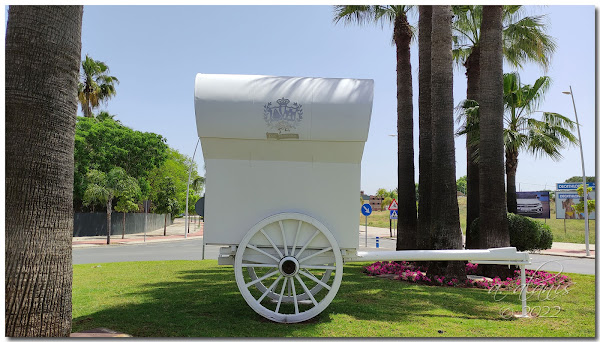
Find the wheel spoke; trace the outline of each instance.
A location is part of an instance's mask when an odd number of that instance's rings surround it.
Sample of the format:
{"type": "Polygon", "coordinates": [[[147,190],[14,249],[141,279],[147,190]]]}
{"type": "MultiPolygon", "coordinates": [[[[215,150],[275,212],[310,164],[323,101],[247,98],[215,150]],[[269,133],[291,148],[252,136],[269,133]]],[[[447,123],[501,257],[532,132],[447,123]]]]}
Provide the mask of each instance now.
{"type": "Polygon", "coordinates": [[[308,240],[302,248],[298,253],[296,256],[296,258],[300,258],[299,257],[307,247],[318,234],[320,234],[320,232],[321,231],[317,230],[315,232],[308,240]]]}
{"type": "Polygon", "coordinates": [[[288,254],[288,252],[286,238],[284,230],[282,221],[278,221],[280,227],[283,240],[284,252],[286,257],[288,254]]]}
{"type": "Polygon", "coordinates": [[[296,315],[297,314],[299,313],[298,303],[295,286],[293,278],[290,278],[290,282],[293,293],[294,305],[296,315]]]}
{"type": "Polygon", "coordinates": [[[282,300],[286,285],[288,278],[286,277],[285,276],[284,281],[282,287],[282,288],[277,305],[275,311],[275,313],[278,313],[282,300]]]}
{"type": "Polygon", "coordinates": [[[336,268],[336,266],[320,265],[302,265],[301,263],[300,268],[311,269],[318,269],[331,270],[335,270],[336,268]]]}
{"type": "Polygon", "coordinates": [[[271,258],[277,262],[280,260],[270,254],[262,250],[254,245],[248,244],[247,247],[257,251],[271,258]]]}
{"type": "Polygon", "coordinates": [[[299,259],[299,263],[303,263],[302,262],[307,260],[311,258],[326,252],[332,250],[332,247],[328,247],[318,252],[308,256],[300,260],[299,259]]]}
{"type": "Polygon", "coordinates": [[[295,277],[298,281],[306,293],[307,293],[314,305],[315,306],[319,305],[310,291],[306,286],[299,276],[296,273],[295,277]]]}
{"type": "Polygon", "coordinates": [[[299,221],[295,236],[295,237],[292,250],[291,253],[291,255],[294,255],[296,247],[299,234],[300,231],[302,227],[302,221],[299,221]]]}
{"type": "Polygon", "coordinates": [[[329,290],[331,290],[331,287],[325,283],[313,276],[312,274],[299,270],[299,273],[314,281],[325,288],[329,290]]]}
{"type": "Polygon", "coordinates": [[[262,267],[278,268],[278,265],[276,264],[259,264],[243,263],[242,262],[241,267],[251,267],[256,268],[254,267],[259,267],[264,268],[262,267]]]}
{"type": "Polygon", "coordinates": [[[276,270],[270,273],[265,274],[265,275],[250,282],[245,284],[247,288],[259,282],[276,274],[280,271],[278,270],[276,270]]]}
{"type": "Polygon", "coordinates": [[[265,297],[266,297],[268,293],[270,293],[277,284],[283,277],[284,276],[280,275],[267,290],[263,293],[261,297],[257,300],[259,304],[265,297]]]}
{"type": "Polygon", "coordinates": [[[263,228],[260,231],[267,239],[271,244],[280,257],[281,258],[283,258],[283,256],[279,249],[277,248],[275,244],[272,240],[266,233],[263,228]]]}

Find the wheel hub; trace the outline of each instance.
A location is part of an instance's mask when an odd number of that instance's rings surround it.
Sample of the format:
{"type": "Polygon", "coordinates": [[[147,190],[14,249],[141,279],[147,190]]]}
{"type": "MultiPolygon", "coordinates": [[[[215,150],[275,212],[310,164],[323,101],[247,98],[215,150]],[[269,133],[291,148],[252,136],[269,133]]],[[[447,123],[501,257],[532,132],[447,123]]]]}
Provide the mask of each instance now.
{"type": "Polygon", "coordinates": [[[285,256],[287,257],[282,258],[279,263],[279,269],[282,275],[286,277],[292,277],[296,275],[298,273],[299,269],[299,263],[295,257],[289,256],[285,256]]]}

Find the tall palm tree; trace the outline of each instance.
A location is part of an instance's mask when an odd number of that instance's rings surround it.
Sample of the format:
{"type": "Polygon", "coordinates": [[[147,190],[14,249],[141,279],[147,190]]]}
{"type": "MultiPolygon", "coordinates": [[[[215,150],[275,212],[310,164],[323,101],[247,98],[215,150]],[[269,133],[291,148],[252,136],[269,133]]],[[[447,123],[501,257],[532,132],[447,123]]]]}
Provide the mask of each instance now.
{"type": "MultiPolygon", "coordinates": [[[[556,46],[553,38],[546,34],[545,16],[525,16],[523,7],[519,5],[511,5],[503,6],[502,19],[503,28],[502,53],[506,62],[515,67],[520,67],[526,62],[535,62],[547,69],[556,46]]],[[[453,28],[455,34],[453,38],[454,44],[453,57],[456,63],[465,67],[467,79],[467,99],[479,102],[480,56],[480,36],[482,12],[483,6],[464,5],[466,6],[452,6],[455,17],[453,28]]],[[[479,216],[479,173],[478,164],[474,162],[477,146],[473,142],[473,133],[468,133],[466,141],[467,157],[467,230],[469,230],[473,220],[479,216]]],[[[467,248],[477,248],[477,242],[467,239],[467,248]]]]}
{"type": "Polygon", "coordinates": [[[506,212],[503,154],[503,102],[502,89],[503,85],[502,72],[502,6],[484,6],[482,12],[481,37],[481,75],[480,90],[479,155],[480,187],[480,199],[481,203],[480,214],[480,239],[479,244],[483,248],[510,246],[507,217],[506,212]]]}
{"type": "Polygon", "coordinates": [[[13,337],[68,337],[71,331],[72,305],[72,261],[73,207],[74,141],[77,106],[77,82],[78,66],[81,54],[81,34],[83,6],[9,6],[5,48],[5,97],[6,123],[5,225],[5,335],[13,337]]]}
{"type": "Polygon", "coordinates": [[[342,21],[349,23],[387,22],[393,25],[393,40],[396,46],[397,78],[397,113],[398,159],[398,192],[404,194],[399,197],[397,250],[410,249],[416,249],[417,214],[414,167],[413,126],[412,79],[410,57],[410,45],[413,35],[412,29],[408,22],[407,13],[412,7],[403,5],[347,5],[347,6],[334,6],[334,22],[342,21]]]}
{"type": "MultiPolygon", "coordinates": [[[[435,202],[431,202],[431,236],[433,247],[437,249],[462,249],[462,236],[456,192],[456,179],[455,152],[453,128],[453,83],[451,30],[452,14],[450,6],[433,6],[432,13],[431,57],[431,83],[432,143],[432,174],[434,174],[432,191],[435,195],[435,202]]],[[[428,271],[428,275],[441,275],[454,278],[464,279],[465,275],[464,262],[431,262],[428,271]]]]}
{"type": "Polygon", "coordinates": [[[108,74],[109,70],[108,66],[103,62],[92,59],[87,54],[81,65],[81,81],[78,86],[78,98],[82,108],[85,117],[94,117],[92,110],[100,105],[100,103],[109,99],[116,95],[115,83],[119,83],[117,78],[108,74]]]}
{"type": "MultiPolygon", "coordinates": [[[[543,112],[540,119],[536,119],[534,115],[551,83],[551,79],[546,76],[539,77],[533,85],[525,85],[521,84],[518,73],[505,73],[503,77],[503,92],[504,120],[503,136],[507,189],[506,200],[508,212],[516,213],[516,174],[518,163],[518,157],[521,151],[529,152],[535,156],[548,156],[556,161],[563,157],[559,150],[570,144],[576,145],[578,140],[572,132],[576,123],[564,116],[553,112],[543,112]]],[[[462,105],[458,118],[462,121],[463,125],[457,134],[461,135],[470,133],[474,134],[474,143],[479,144],[480,104],[475,101],[465,100],[462,105]]],[[[479,150],[475,149],[476,162],[479,163],[479,150]]]]}
{"type": "Polygon", "coordinates": [[[428,5],[419,6],[418,42],[419,56],[419,156],[419,192],[417,248],[422,249],[431,249],[430,234],[430,228],[432,188],[432,183],[433,177],[431,168],[432,158],[431,151],[432,147],[431,126],[431,44],[432,6],[428,5]]]}

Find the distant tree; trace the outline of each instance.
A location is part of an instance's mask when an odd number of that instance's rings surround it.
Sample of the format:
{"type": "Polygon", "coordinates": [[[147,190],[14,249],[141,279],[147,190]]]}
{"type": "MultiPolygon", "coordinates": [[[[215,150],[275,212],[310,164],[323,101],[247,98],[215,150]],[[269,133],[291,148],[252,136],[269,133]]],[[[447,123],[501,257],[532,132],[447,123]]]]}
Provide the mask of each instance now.
{"type": "MultiPolygon", "coordinates": [[[[151,187],[150,194],[150,198],[154,198],[163,188],[163,184],[166,177],[170,177],[175,189],[175,199],[183,206],[183,212],[185,208],[188,176],[191,160],[192,159],[174,149],[169,148],[167,151],[167,157],[164,163],[159,167],[152,170],[147,177],[151,187]]],[[[204,182],[204,178],[198,175],[196,163],[192,167],[192,172],[191,179],[193,180],[190,186],[190,190],[199,195],[202,191],[204,182]]],[[[177,214],[182,211],[176,211],[177,214]]]]}
{"type": "Polygon", "coordinates": [[[459,191],[465,195],[467,195],[467,177],[466,175],[461,177],[456,181],[457,187],[457,191],[459,191]]]}
{"type": "Polygon", "coordinates": [[[75,143],[74,204],[75,210],[81,210],[84,192],[87,186],[86,175],[90,169],[95,169],[106,173],[115,167],[122,167],[127,174],[137,179],[144,197],[148,198],[150,194],[150,184],[147,178],[152,170],[164,164],[167,157],[167,147],[166,140],[159,134],[135,131],[114,120],[108,113],[102,114],[97,118],[90,118],[78,117],[76,126],[75,143]]]}
{"type": "Polygon", "coordinates": [[[129,189],[122,191],[118,197],[117,203],[114,210],[123,213],[122,232],[122,239],[124,239],[126,223],[126,213],[130,212],[134,212],[139,210],[139,205],[135,202],[138,202],[141,198],[141,192],[140,188],[137,183],[129,189]]]}
{"type": "Polygon", "coordinates": [[[35,6],[11,5],[8,9],[5,37],[5,126],[4,130],[5,156],[4,220],[5,252],[5,337],[67,337],[71,334],[72,311],[72,255],[73,215],[72,207],[74,126],[77,109],[77,73],[81,52],[81,34],[83,6],[35,6]]]}
{"type": "MultiPolygon", "coordinates": [[[[583,182],[583,180],[582,176],[574,176],[569,178],[564,181],[566,183],[574,183],[583,182]]],[[[595,184],[595,176],[587,176],[586,174],[586,182],[594,182],[595,184]]]]}
{"type": "Polygon", "coordinates": [[[157,191],[154,196],[153,201],[156,207],[154,212],[165,215],[164,226],[164,236],[166,236],[167,218],[167,214],[171,214],[172,216],[179,212],[180,208],[176,196],[177,190],[173,178],[166,176],[163,180],[158,186],[157,191]]]}
{"type": "MultiPolygon", "coordinates": [[[[194,194],[200,195],[202,192],[205,182],[205,178],[201,176],[198,176],[194,178],[191,183],[190,188],[192,190],[196,193],[194,194]]],[[[192,172],[194,171],[193,169],[192,172]]]]}
{"type": "Polygon", "coordinates": [[[392,197],[385,197],[381,204],[381,210],[387,210],[387,209],[392,202],[392,197]]]}
{"type": "Polygon", "coordinates": [[[111,226],[112,202],[114,198],[119,197],[123,194],[132,194],[140,190],[136,180],[130,176],[120,167],[116,167],[107,173],[97,170],[90,170],[87,175],[88,186],[85,191],[83,202],[85,206],[97,201],[105,203],[107,212],[107,244],[110,244],[111,226]]]}
{"type": "Polygon", "coordinates": [[[86,55],[85,59],[81,62],[81,80],[78,87],[78,97],[85,117],[91,118],[94,116],[92,110],[100,105],[101,102],[104,102],[116,95],[115,83],[119,83],[117,78],[108,74],[109,70],[108,66],[103,61],[95,60],[86,55]]]}
{"type": "Polygon", "coordinates": [[[388,196],[388,192],[387,190],[383,188],[379,188],[376,192],[375,196],[379,197],[384,198],[388,196]]]}
{"type": "MultiPolygon", "coordinates": [[[[574,205],[573,206],[573,207],[577,213],[582,214],[584,214],[585,210],[584,193],[583,189],[583,185],[581,185],[577,188],[577,192],[580,197],[580,202],[574,205]]],[[[587,200],[588,204],[588,216],[595,211],[595,200],[591,199],[589,199],[589,193],[593,191],[594,190],[590,187],[587,188],[588,198],[587,200]]],[[[587,178],[586,176],[586,180],[587,182],[587,178]]]]}

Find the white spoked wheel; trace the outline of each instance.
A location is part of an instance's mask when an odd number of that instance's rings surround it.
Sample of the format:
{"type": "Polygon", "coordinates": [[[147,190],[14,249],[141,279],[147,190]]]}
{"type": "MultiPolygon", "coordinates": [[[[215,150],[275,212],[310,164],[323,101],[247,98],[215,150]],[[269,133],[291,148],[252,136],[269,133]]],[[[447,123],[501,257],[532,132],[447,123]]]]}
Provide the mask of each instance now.
{"type": "Polygon", "coordinates": [[[283,213],[269,217],[255,225],[241,241],[236,252],[234,268],[237,285],[242,295],[250,307],[262,316],[276,322],[293,323],[305,321],[316,316],[328,306],[336,295],[342,280],[343,270],[343,262],[340,250],[334,237],[325,226],[312,217],[297,213],[283,213]]]}

